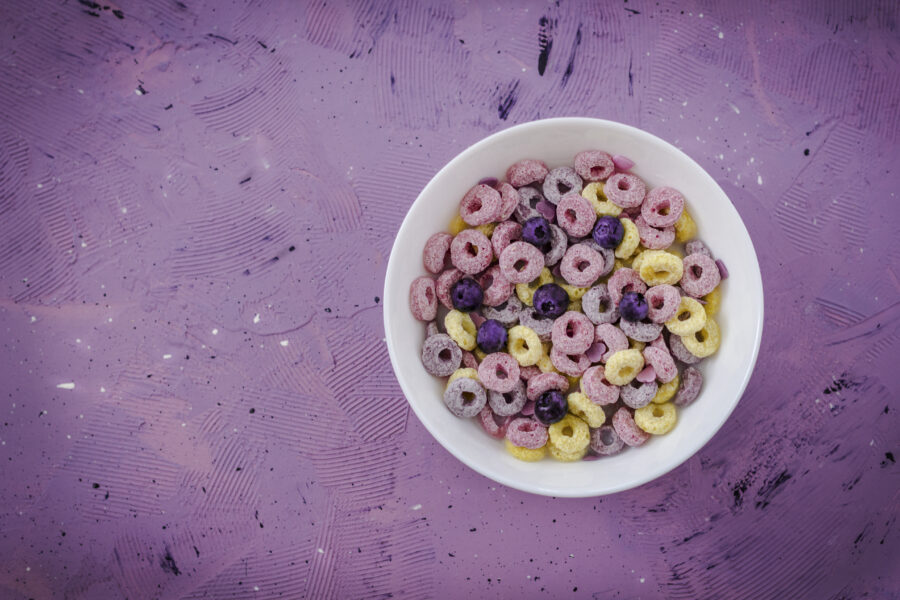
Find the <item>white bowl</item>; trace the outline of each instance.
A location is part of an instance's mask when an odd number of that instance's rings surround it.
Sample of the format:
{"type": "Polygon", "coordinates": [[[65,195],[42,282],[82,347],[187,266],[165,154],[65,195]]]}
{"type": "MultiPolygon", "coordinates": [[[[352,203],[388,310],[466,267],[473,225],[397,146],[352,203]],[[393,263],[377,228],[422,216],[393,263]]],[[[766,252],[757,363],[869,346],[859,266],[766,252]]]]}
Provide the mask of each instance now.
{"type": "Polygon", "coordinates": [[[598,496],[633,488],[665,474],[687,460],[711,439],[735,408],[753,371],[760,344],[763,320],[763,293],[760,271],[752,241],[737,211],[719,185],[694,161],[674,146],[644,131],[615,122],[588,118],[556,118],[521,124],[492,135],[463,151],[436,174],[412,205],[397,234],[387,269],[384,294],[384,323],[388,348],[395,374],[414,412],[437,441],[462,462],[493,481],[527,492],[560,497],[598,496]],[[631,171],[646,181],[649,188],[669,184],[682,192],[698,228],[698,235],[729,268],[730,277],[722,283],[723,300],[717,320],[723,334],[719,351],[701,364],[704,380],[700,397],[691,405],[678,411],[679,423],[669,434],[654,437],[646,445],[598,460],[563,464],[549,458],[536,463],[521,462],[506,453],[502,442],[487,436],[476,419],[458,419],[442,404],[443,381],[426,373],[420,361],[425,325],[412,317],[408,305],[408,289],[413,279],[425,273],[421,252],[430,234],[445,230],[465,192],[483,177],[504,178],[507,167],[524,158],[542,159],[550,168],[572,164],[576,152],[597,148],[628,157],[637,163],[631,171]]]}

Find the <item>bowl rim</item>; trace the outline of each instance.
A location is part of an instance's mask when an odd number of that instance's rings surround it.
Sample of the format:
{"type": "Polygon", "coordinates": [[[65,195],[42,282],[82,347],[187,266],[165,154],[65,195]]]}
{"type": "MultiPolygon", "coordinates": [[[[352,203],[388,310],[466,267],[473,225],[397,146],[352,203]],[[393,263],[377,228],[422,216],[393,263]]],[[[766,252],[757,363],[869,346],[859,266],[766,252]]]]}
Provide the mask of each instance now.
{"type": "Polygon", "coordinates": [[[554,117],[517,124],[493,133],[472,144],[456,155],[434,174],[409,207],[400,226],[395,235],[385,274],[383,294],[383,322],[386,343],[394,375],[400,385],[407,402],[430,435],[455,458],[484,477],[511,488],[535,494],[554,497],[596,497],[620,492],[639,487],[664,475],[687,462],[715,436],[734,411],[744,394],[754,371],[760,350],[764,318],[764,293],[760,268],[755,246],[743,220],[729,197],[714,178],[696,161],[680,149],[660,137],[633,126],[610,120],[588,117],[554,117]],[[540,485],[528,486],[500,472],[487,471],[476,462],[457,454],[441,429],[433,427],[410,398],[413,394],[402,377],[392,338],[392,308],[398,300],[388,284],[393,278],[399,261],[395,260],[399,252],[396,242],[410,225],[408,217],[415,206],[431,193],[431,189],[446,171],[453,169],[457,163],[500,139],[521,133],[528,130],[563,123],[610,127],[652,143],[661,144],[674,154],[694,165],[702,176],[729,200],[724,210],[732,212],[750,243],[753,269],[743,272],[759,299],[759,308],[753,327],[753,346],[751,358],[741,380],[731,407],[709,431],[709,436],[700,436],[679,461],[648,469],[642,476],[619,485],[610,486],[602,491],[586,494],[584,490],[546,489],[540,485]]]}

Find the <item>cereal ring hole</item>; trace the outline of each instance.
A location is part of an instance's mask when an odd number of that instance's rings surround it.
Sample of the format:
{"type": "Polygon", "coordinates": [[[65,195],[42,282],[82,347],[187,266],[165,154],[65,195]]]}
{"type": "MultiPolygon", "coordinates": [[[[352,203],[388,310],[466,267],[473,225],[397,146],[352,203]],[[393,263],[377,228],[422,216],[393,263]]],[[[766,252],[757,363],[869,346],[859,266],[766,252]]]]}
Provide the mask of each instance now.
{"type": "Polygon", "coordinates": [[[574,433],[572,427],[567,425],[568,426],[564,427],[562,431],[561,430],[562,435],[569,437],[572,437],[574,433]]]}
{"type": "Polygon", "coordinates": [[[654,406],[652,413],[654,417],[661,418],[664,414],[663,410],[657,406],[654,406]]]}
{"type": "Polygon", "coordinates": [[[661,309],[664,305],[664,300],[657,296],[653,296],[655,297],[652,297],[650,302],[651,306],[655,309],[661,309]]]}
{"type": "Polygon", "coordinates": [[[699,278],[702,276],[703,271],[701,266],[699,265],[692,265],[691,267],[691,271],[694,276],[694,277],[699,278]]]}
{"type": "Polygon", "coordinates": [[[476,396],[473,392],[465,391],[461,394],[464,406],[469,406],[476,400],[476,396]]]}
{"type": "Polygon", "coordinates": [[[590,168],[590,173],[592,178],[598,178],[604,173],[605,169],[601,167],[597,166],[590,168]]]}
{"type": "Polygon", "coordinates": [[[702,330],[695,332],[695,338],[696,338],[698,342],[702,343],[706,340],[706,336],[703,330],[702,330]]]}
{"type": "Polygon", "coordinates": [[[621,377],[629,377],[633,372],[634,371],[632,367],[628,366],[621,369],[620,369],[619,373],[621,377]]]}
{"type": "Polygon", "coordinates": [[[577,220],[577,215],[573,209],[567,209],[565,212],[565,217],[570,220],[575,221],[577,220]]]}
{"type": "Polygon", "coordinates": [[[677,317],[679,321],[686,321],[690,319],[692,314],[688,311],[683,311],[677,315],[679,316],[677,317]]]}
{"type": "Polygon", "coordinates": [[[479,251],[478,247],[474,245],[470,242],[467,242],[465,247],[466,253],[473,257],[475,257],[478,255],[479,251]]]}
{"type": "Polygon", "coordinates": [[[577,262],[575,266],[578,271],[582,272],[590,266],[590,262],[582,260],[582,261],[577,262]]]}
{"type": "Polygon", "coordinates": [[[574,322],[569,322],[567,325],[565,332],[566,336],[571,338],[575,336],[576,331],[574,322]]]}
{"type": "Polygon", "coordinates": [[[434,299],[434,293],[431,287],[429,287],[425,289],[425,294],[426,298],[430,304],[434,299]]]}
{"type": "Polygon", "coordinates": [[[557,188],[560,194],[565,194],[571,190],[572,188],[567,184],[565,182],[559,181],[557,184],[557,188]]]}
{"type": "Polygon", "coordinates": [[[617,183],[617,186],[619,190],[626,191],[630,189],[631,185],[630,181],[624,178],[620,178],[617,183]]]}
{"type": "Polygon", "coordinates": [[[477,212],[482,209],[482,204],[480,200],[476,198],[475,198],[470,201],[469,205],[469,209],[473,212],[477,212]]]}
{"type": "Polygon", "coordinates": [[[481,286],[485,289],[489,288],[493,285],[494,281],[493,275],[489,273],[484,275],[483,282],[483,286],[481,286]]]}
{"type": "Polygon", "coordinates": [[[614,443],[613,430],[611,429],[602,429],[599,434],[601,442],[606,446],[612,445],[614,443]]]}
{"type": "Polygon", "coordinates": [[[443,361],[445,361],[445,362],[450,360],[452,355],[450,350],[446,348],[441,350],[438,354],[438,358],[443,361]]]}
{"type": "Polygon", "coordinates": [[[663,202],[660,207],[657,211],[659,215],[665,216],[669,214],[670,210],[670,206],[668,201],[663,202]]]}
{"type": "Polygon", "coordinates": [[[654,269],[654,276],[657,277],[662,278],[670,274],[671,273],[667,270],[663,269],[662,270],[654,269]]]}
{"type": "Polygon", "coordinates": [[[528,261],[524,259],[519,259],[513,264],[513,268],[518,272],[520,272],[528,265],[528,261]]]}
{"type": "Polygon", "coordinates": [[[498,379],[504,380],[508,378],[508,374],[506,370],[506,369],[499,365],[495,371],[495,374],[498,379]]]}

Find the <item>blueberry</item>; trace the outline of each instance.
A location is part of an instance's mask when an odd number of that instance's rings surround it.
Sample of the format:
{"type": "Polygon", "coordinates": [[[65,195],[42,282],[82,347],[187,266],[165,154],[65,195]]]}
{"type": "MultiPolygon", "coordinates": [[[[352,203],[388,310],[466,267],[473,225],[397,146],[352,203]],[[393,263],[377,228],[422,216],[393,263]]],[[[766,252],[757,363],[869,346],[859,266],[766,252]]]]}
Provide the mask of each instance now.
{"type": "Polygon", "coordinates": [[[560,286],[554,283],[549,283],[541,286],[536,290],[533,296],[533,306],[537,314],[541,317],[554,319],[560,316],[566,311],[569,304],[569,297],[565,290],[560,286]]]}
{"type": "Polygon", "coordinates": [[[526,242],[538,247],[543,247],[551,241],[551,235],[550,223],[543,217],[537,216],[528,219],[522,226],[522,239],[526,242]]]}
{"type": "Polygon", "coordinates": [[[608,216],[602,216],[596,222],[592,234],[594,241],[603,248],[612,249],[616,248],[622,240],[624,236],[624,228],[620,220],[614,217],[608,216]]]}
{"type": "Polygon", "coordinates": [[[631,292],[625,292],[619,304],[619,311],[622,318],[629,321],[640,321],[647,318],[649,307],[647,302],[642,293],[631,292]]]}
{"type": "Polygon", "coordinates": [[[534,408],[534,415],[537,420],[548,426],[561,420],[565,417],[568,408],[567,404],[567,400],[563,393],[557,390],[550,390],[545,392],[536,400],[534,408]]]}
{"type": "Polygon", "coordinates": [[[507,331],[499,321],[493,319],[489,319],[484,321],[478,329],[476,339],[479,348],[486,353],[498,352],[505,348],[507,343],[508,337],[507,331]]]}
{"type": "Polygon", "coordinates": [[[468,278],[462,278],[451,287],[451,298],[453,306],[458,310],[466,312],[477,309],[482,304],[483,298],[483,292],[481,287],[474,279],[468,278]]]}

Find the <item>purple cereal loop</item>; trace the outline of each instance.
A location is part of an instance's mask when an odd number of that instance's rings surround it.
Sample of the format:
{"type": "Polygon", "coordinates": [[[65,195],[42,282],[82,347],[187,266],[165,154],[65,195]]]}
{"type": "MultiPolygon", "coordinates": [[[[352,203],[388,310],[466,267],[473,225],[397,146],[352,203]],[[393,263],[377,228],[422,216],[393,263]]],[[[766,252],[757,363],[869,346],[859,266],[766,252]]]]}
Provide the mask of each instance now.
{"type": "Polygon", "coordinates": [[[648,304],[648,318],[655,323],[664,323],[676,314],[680,305],[681,298],[681,294],[677,288],[671,285],[664,284],[650,287],[644,294],[645,299],[648,304]]]}
{"type": "Polygon", "coordinates": [[[510,418],[505,416],[499,424],[495,418],[495,414],[489,406],[485,406],[479,414],[478,418],[481,425],[485,432],[492,437],[499,439],[505,438],[506,431],[510,418]]]}
{"type": "Polygon", "coordinates": [[[544,257],[540,250],[534,246],[525,242],[517,241],[509,245],[498,258],[501,271],[508,281],[514,284],[530,282],[539,276],[544,266],[544,257]]]}
{"type": "Polygon", "coordinates": [[[547,427],[533,419],[529,418],[518,418],[511,421],[507,427],[507,432],[506,437],[513,445],[526,448],[533,449],[542,448],[547,442],[549,437],[547,427]]]}
{"type": "Polygon", "coordinates": [[[546,200],[553,204],[557,204],[562,196],[571,192],[580,193],[583,186],[583,182],[580,176],[570,167],[564,167],[554,168],[549,172],[543,182],[542,188],[542,192],[546,200]]]}
{"type": "Polygon", "coordinates": [[[467,351],[462,351],[462,365],[467,368],[472,368],[477,370],[479,365],[477,358],[471,352],[467,351]]]}
{"type": "Polygon", "coordinates": [[[576,244],[568,248],[560,263],[560,271],[562,276],[569,284],[579,287],[589,287],[599,278],[606,267],[606,262],[603,256],[583,244],[576,244]]]}
{"type": "Polygon", "coordinates": [[[644,199],[646,192],[646,185],[641,179],[634,175],[625,173],[615,173],[608,178],[604,188],[604,193],[609,201],[618,206],[625,209],[638,207],[644,199]]]}
{"type": "Polygon", "coordinates": [[[642,383],[648,383],[652,382],[656,380],[656,375],[655,371],[653,367],[647,364],[644,368],[634,379],[642,383]]]}
{"type": "Polygon", "coordinates": [[[426,339],[434,335],[441,333],[437,321],[433,320],[428,322],[426,326],[426,339]]]}
{"type": "Polygon", "coordinates": [[[575,376],[580,376],[591,366],[591,362],[584,354],[574,355],[574,361],[572,356],[568,355],[558,348],[554,347],[550,349],[550,359],[555,368],[566,375],[575,376]]]}
{"type": "Polygon", "coordinates": [[[520,373],[518,361],[509,354],[501,352],[494,352],[486,356],[481,362],[478,368],[478,377],[486,389],[503,393],[512,392],[520,381],[520,373]]]}
{"type": "Polygon", "coordinates": [[[547,166],[541,161],[534,159],[525,159],[515,163],[509,167],[506,173],[506,178],[510,184],[517,188],[534,183],[538,183],[543,181],[549,172],[547,166]]]}
{"type": "Polygon", "coordinates": [[[612,405],[618,400],[620,393],[620,388],[608,382],[605,378],[605,370],[603,366],[598,365],[589,368],[583,374],[581,380],[581,390],[593,403],[603,406],[612,405]]]}
{"type": "Polygon", "coordinates": [[[608,291],[607,284],[602,283],[593,287],[585,293],[581,300],[582,304],[582,309],[586,316],[595,324],[612,323],[619,320],[619,313],[608,291]]]}
{"type": "Polygon", "coordinates": [[[662,323],[654,323],[646,321],[632,321],[622,318],[619,322],[620,329],[624,332],[627,337],[637,341],[646,343],[655,340],[661,333],[664,326],[662,323]]]}
{"type": "Polygon", "coordinates": [[[437,296],[441,304],[447,308],[452,310],[454,308],[450,294],[451,287],[463,277],[463,273],[459,270],[455,268],[450,268],[441,273],[438,277],[435,285],[437,296]]]}
{"type": "Polygon", "coordinates": [[[613,155],[612,160],[616,169],[620,171],[627,171],[634,167],[635,164],[636,163],[629,158],[621,155],[613,155]]]}
{"type": "Polygon", "coordinates": [[[657,379],[663,383],[667,383],[678,377],[678,371],[672,356],[665,350],[652,346],[644,347],[643,356],[646,364],[650,365],[654,370],[657,379]]]}
{"type": "Polygon", "coordinates": [[[590,203],[578,193],[565,194],[558,202],[556,208],[556,221],[568,235],[580,238],[586,236],[591,233],[597,216],[590,203]]]}
{"type": "Polygon", "coordinates": [[[560,262],[568,248],[568,241],[565,233],[558,225],[550,224],[551,235],[550,248],[545,253],[545,266],[555,266],[560,262]]]}
{"type": "Polygon", "coordinates": [[[491,408],[498,416],[511,416],[516,414],[521,411],[527,401],[525,384],[520,379],[510,392],[503,393],[495,391],[489,391],[488,396],[488,400],[491,408]]]}
{"type": "Polygon", "coordinates": [[[650,434],[645,432],[638,427],[634,421],[632,412],[628,408],[622,407],[612,416],[612,425],[624,443],[632,447],[640,446],[647,442],[650,438],[650,434]]]}
{"type": "Polygon", "coordinates": [[[591,237],[586,237],[581,243],[587,246],[602,256],[606,265],[600,275],[601,277],[610,273],[615,266],[615,258],[614,249],[604,248],[595,242],[591,237]]]}
{"type": "Polygon", "coordinates": [[[448,334],[438,334],[428,338],[424,341],[421,358],[423,365],[428,373],[434,376],[442,377],[449,376],[459,367],[463,352],[448,334]]]}
{"type": "Polygon", "coordinates": [[[430,273],[437,274],[441,272],[446,266],[450,246],[453,236],[445,232],[439,232],[434,234],[427,240],[423,250],[423,263],[425,267],[430,273]]]}
{"type": "Polygon", "coordinates": [[[529,219],[537,216],[541,216],[540,212],[536,208],[539,202],[544,198],[538,190],[529,186],[519,188],[520,201],[514,212],[514,217],[518,222],[523,223],[529,219]]]}
{"type": "Polygon", "coordinates": [[[605,323],[598,325],[595,329],[595,341],[603,342],[607,347],[608,350],[601,360],[605,363],[615,352],[629,348],[629,343],[626,335],[621,329],[610,323],[605,323]]]}
{"type": "Polygon", "coordinates": [[[588,318],[580,312],[568,311],[553,321],[551,339],[554,347],[565,354],[574,355],[585,353],[593,343],[595,334],[594,326],[588,318]]]}
{"type": "Polygon", "coordinates": [[[712,258],[712,254],[708,248],[702,240],[694,240],[688,241],[685,245],[685,255],[698,254],[703,254],[712,258]]]}
{"type": "Polygon", "coordinates": [[[644,383],[633,380],[630,383],[620,388],[620,396],[624,404],[634,409],[640,408],[649,404],[657,392],[658,387],[655,381],[644,383]]]}
{"type": "Polygon", "coordinates": [[[720,279],[726,279],[730,276],[727,268],[724,263],[721,259],[716,259],[715,263],[718,268],[720,275],[720,279]]]}
{"type": "Polygon", "coordinates": [[[554,321],[553,319],[541,317],[537,315],[533,307],[525,307],[519,314],[519,323],[533,330],[540,340],[544,342],[551,340],[554,321]]]}
{"type": "Polygon", "coordinates": [[[613,304],[617,307],[625,292],[634,292],[642,294],[647,291],[647,286],[640,278],[635,270],[628,268],[620,268],[612,274],[607,282],[608,291],[613,304]]]}
{"type": "Polygon", "coordinates": [[[596,363],[600,362],[603,356],[607,351],[606,345],[602,342],[594,342],[588,349],[584,354],[592,363],[596,363]]]}
{"type": "Polygon", "coordinates": [[[495,220],[500,221],[504,221],[510,218],[515,211],[521,200],[519,192],[509,183],[503,182],[496,189],[500,192],[501,200],[500,210],[498,216],[495,220]]]}
{"type": "Polygon", "coordinates": [[[517,324],[519,320],[519,316],[522,309],[522,303],[515,295],[511,295],[505,302],[495,307],[487,306],[483,307],[482,311],[484,318],[496,320],[504,326],[508,328],[517,324]]]}
{"type": "Polygon", "coordinates": [[[599,150],[587,150],[578,153],[575,157],[574,162],[574,168],[578,175],[585,181],[594,182],[603,180],[609,177],[614,171],[615,165],[611,156],[606,152],[599,150]]]}
{"type": "Polygon", "coordinates": [[[662,229],[658,229],[649,225],[643,217],[643,215],[639,215],[634,219],[634,223],[638,230],[641,244],[645,247],[652,250],[659,250],[667,248],[674,242],[675,236],[674,226],[666,227],[662,229]]]}
{"type": "Polygon", "coordinates": [[[478,415],[487,403],[487,394],[483,386],[477,381],[468,377],[460,377],[449,384],[443,394],[443,400],[448,409],[456,416],[462,418],[469,418],[478,415]]]}
{"type": "Polygon", "coordinates": [[[674,397],[673,402],[676,406],[683,407],[687,406],[694,402],[698,396],[702,386],[703,378],[702,373],[696,368],[692,366],[688,366],[683,370],[680,386],[674,397]]]}
{"type": "Polygon", "coordinates": [[[485,306],[498,306],[507,300],[512,294],[514,287],[503,275],[498,265],[492,265],[478,278],[478,282],[483,290],[483,299],[482,301],[485,306]]]}
{"type": "Polygon", "coordinates": [[[475,274],[487,269],[491,263],[493,256],[491,242],[482,232],[475,229],[465,229],[455,236],[450,246],[451,260],[454,267],[467,274],[475,274]]]}
{"type": "Polygon", "coordinates": [[[499,257],[503,250],[511,243],[521,239],[522,228],[520,224],[513,221],[505,221],[498,224],[495,228],[491,237],[491,240],[494,256],[499,257]]]}
{"type": "Polygon", "coordinates": [[[553,372],[542,373],[532,378],[528,381],[526,392],[527,399],[534,401],[545,392],[554,389],[564,393],[568,390],[569,382],[563,375],[553,372]]]}
{"type": "Polygon", "coordinates": [[[669,335],[669,345],[672,357],[687,365],[693,365],[702,361],[703,359],[694,355],[686,348],[681,340],[680,336],[674,335],[669,335]]]}
{"type": "Polygon", "coordinates": [[[591,442],[590,446],[593,451],[599,455],[604,456],[610,456],[621,452],[625,445],[624,441],[622,440],[611,425],[604,425],[599,428],[591,431],[591,442]]]}
{"type": "Polygon", "coordinates": [[[497,220],[501,211],[501,196],[498,191],[484,184],[478,184],[472,188],[465,194],[460,203],[459,213],[465,223],[474,226],[482,225],[497,220]]]}
{"type": "Polygon", "coordinates": [[[435,284],[435,280],[427,276],[420,276],[411,283],[409,290],[409,303],[411,312],[416,319],[422,321],[431,321],[436,318],[438,301],[435,284]]]}
{"type": "Polygon", "coordinates": [[[721,276],[715,261],[707,255],[697,253],[686,256],[683,260],[683,274],[680,283],[681,288],[691,296],[698,297],[704,296],[713,290],[721,282],[721,276]]]}
{"type": "Polygon", "coordinates": [[[684,199],[681,193],[673,188],[664,186],[652,189],[647,195],[641,207],[641,214],[648,225],[657,228],[662,228],[673,226],[678,220],[684,208],[684,199]]]}
{"type": "Polygon", "coordinates": [[[541,199],[535,207],[535,210],[549,222],[554,222],[556,218],[556,207],[544,199],[541,199]]]}

